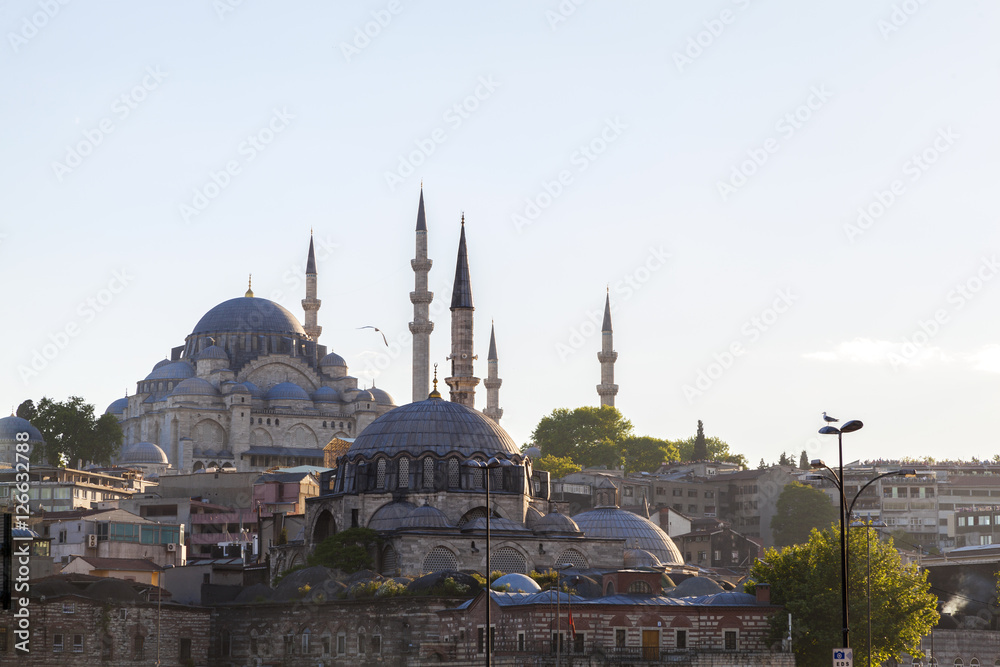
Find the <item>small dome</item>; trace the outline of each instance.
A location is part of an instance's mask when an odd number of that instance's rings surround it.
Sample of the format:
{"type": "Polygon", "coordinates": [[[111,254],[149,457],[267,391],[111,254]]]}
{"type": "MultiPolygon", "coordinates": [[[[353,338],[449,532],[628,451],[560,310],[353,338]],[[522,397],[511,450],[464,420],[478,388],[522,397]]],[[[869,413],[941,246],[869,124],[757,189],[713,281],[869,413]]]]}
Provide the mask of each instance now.
{"type": "Polygon", "coordinates": [[[335,353],[331,352],[324,356],[320,363],[320,367],[342,367],[347,368],[347,364],[343,357],[335,353]]]}
{"type": "Polygon", "coordinates": [[[394,400],[388,392],[373,386],[368,392],[372,395],[375,402],[380,405],[395,405],[394,400]]]}
{"type": "Polygon", "coordinates": [[[436,508],[426,504],[413,510],[402,520],[401,529],[441,529],[454,528],[454,525],[449,522],[445,514],[436,508]]]}
{"type": "Polygon", "coordinates": [[[309,395],[303,388],[296,384],[291,382],[282,382],[270,388],[264,396],[265,400],[300,400],[311,401],[309,395]]]}
{"type": "Polygon", "coordinates": [[[13,415],[0,419],[0,442],[17,442],[17,433],[27,432],[29,436],[28,442],[34,444],[43,444],[44,442],[42,435],[31,423],[24,419],[13,415]]]}
{"type": "Polygon", "coordinates": [[[224,386],[226,390],[226,393],[233,394],[249,394],[251,393],[249,389],[245,383],[225,383],[224,386]]]}
{"type": "Polygon", "coordinates": [[[263,391],[255,384],[249,381],[245,381],[239,384],[245,387],[254,398],[263,398],[263,391]]]}
{"type": "Polygon", "coordinates": [[[371,391],[365,390],[360,390],[353,396],[352,402],[363,401],[375,402],[375,398],[371,391]]]}
{"type": "Polygon", "coordinates": [[[523,453],[524,456],[536,460],[542,457],[541,451],[537,446],[532,446],[525,449],[523,453]]]}
{"type": "Polygon", "coordinates": [[[648,551],[641,549],[626,549],[624,552],[624,567],[629,568],[656,567],[661,565],[659,559],[653,554],[648,551]]]}
{"type": "Polygon", "coordinates": [[[395,530],[400,527],[406,516],[417,508],[414,504],[404,501],[390,503],[379,508],[372,516],[368,523],[368,528],[381,532],[385,532],[395,530]]]}
{"type": "Polygon", "coordinates": [[[624,540],[626,549],[643,549],[656,556],[662,564],[675,565],[683,565],[683,559],[678,549],[669,536],[658,526],[648,519],[623,509],[606,507],[591,510],[572,517],[587,537],[617,539],[624,540]]]}
{"type": "MultiPolygon", "coordinates": [[[[512,520],[500,517],[493,517],[488,524],[491,532],[507,531],[526,532],[529,530],[522,525],[512,520]]],[[[479,517],[463,525],[462,532],[479,531],[485,531],[487,526],[486,517],[479,517]]]]}
{"type": "Polygon", "coordinates": [[[214,359],[224,360],[228,362],[229,360],[228,354],[221,348],[215,345],[211,345],[206,348],[197,356],[197,360],[214,359]]]}
{"type": "Polygon", "coordinates": [[[153,370],[155,370],[171,363],[171,359],[166,359],[161,360],[154,365],[153,370]]]}
{"type": "Polygon", "coordinates": [[[526,511],[525,521],[525,525],[530,528],[534,528],[536,524],[543,516],[540,511],[533,507],[529,507],[526,511]]]}
{"type": "Polygon", "coordinates": [[[580,528],[574,520],[558,512],[553,511],[536,521],[532,529],[535,533],[578,534],[581,532],[580,528]]]}
{"type": "Polygon", "coordinates": [[[707,596],[702,602],[704,605],[719,606],[741,606],[758,605],[756,596],[743,592],[729,591],[725,591],[707,596]]]}
{"type": "Polygon", "coordinates": [[[122,397],[112,402],[106,409],[105,414],[123,415],[128,405],[128,401],[127,397],[122,397]]]}
{"type": "Polygon", "coordinates": [[[120,453],[119,460],[119,464],[142,464],[165,465],[169,463],[168,459],[164,451],[158,446],[149,442],[139,442],[128,447],[120,453]]]}
{"type": "Polygon", "coordinates": [[[186,361],[175,361],[164,364],[158,364],[150,374],[144,380],[157,380],[184,379],[194,377],[195,371],[191,364],[186,361]]]}
{"type": "Polygon", "coordinates": [[[331,387],[325,387],[325,386],[317,389],[312,395],[312,401],[319,403],[330,403],[339,402],[340,398],[340,393],[335,389],[331,387]]]}
{"type": "Polygon", "coordinates": [[[526,593],[535,593],[541,590],[539,584],[526,575],[519,573],[511,573],[502,576],[493,581],[491,586],[494,590],[501,589],[505,589],[509,592],[515,593],[519,592],[526,593]]]}
{"type": "Polygon", "coordinates": [[[201,378],[193,377],[180,382],[169,395],[172,396],[193,395],[218,396],[219,392],[212,384],[201,378]]]}

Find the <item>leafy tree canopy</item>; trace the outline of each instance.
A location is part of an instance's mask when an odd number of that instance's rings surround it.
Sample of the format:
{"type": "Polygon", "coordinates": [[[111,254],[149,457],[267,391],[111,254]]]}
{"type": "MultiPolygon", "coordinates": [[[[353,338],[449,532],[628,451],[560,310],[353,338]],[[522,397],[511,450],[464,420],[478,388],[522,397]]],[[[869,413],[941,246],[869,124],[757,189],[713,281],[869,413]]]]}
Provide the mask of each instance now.
{"type": "Polygon", "coordinates": [[[679,451],[675,443],[669,441],[646,436],[633,436],[625,439],[621,444],[625,465],[626,472],[655,471],[665,462],[679,460],[679,451]]]}
{"type": "Polygon", "coordinates": [[[581,470],[581,466],[577,464],[569,457],[558,457],[551,455],[546,455],[534,461],[534,468],[540,470],[549,472],[552,478],[557,479],[581,470]]]}
{"type": "Polygon", "coordinates": [[[36,405],[30,400],[23,402],[18,409],[18,415],[30,421],[41,433],[46,443],[44,447],[37,447],[32,453],[32,462],[40,462],[43,458],[52,464],[76,466],[78,461],[109,465],[112,458],[119,453],[124,436],[116,417],[109,414],[95,417],[93,404],[86,404],[81,397],[73,396],[61,403],[44,396],[36,405]]]}
{"type": "Polygon", "coordinates": [[[697,458],[696,447],[698,435],[692,436],[686,440],[678,441],[674,443],[679,449],[679,460],[684,461],[709,460],[715,461],[737,463],[743,468],[747,468],[746,458],[741,454],[735,454],[731,452],[728,444],[715,436],[705,437],[702,429],[702,436],[705,442],[705,449],[703,458],[697,458]]]}
{"type": "Polygon", "coordinates": [[[606,466],[610,469],[618,468],[624,462],[620,444],[632,434],[632,424],[613,406],[582,407],[571,410],[560,407],[541,419],[532,434],[533,444],[539,448],[544,456],[567,457],[584,467],[606,466]]]}
{"type": "Polygon", "coordinates": [[[809,470],[810,468],[809,460],[807,454],[807,453],[804,449],[801,453],[799,461],[799,469],[804,470],[809,470]]]}
{"type": "MultiPolygon", "coordinates": [[[[904,566],[891,540],[882,543],[875,531],[862,527],[849,530],[849,609],[851,621],[851,645],[854,650],[855,664],[867,664],[869,648],[867,632],[863,631],[867,618],[866,578],[868,548],[871,554],[872,664],[880,664],[903,652],[922,658],[918,642],[938,622],[937,597],[931,593],[926,571],[921,573],[915,565],[904,566]]],[[[751,580],[770,584],[772,603],[784,606],[793,616],[792,642],[797,664],[808,665],[829,664],[832,649],[841,645],[840,529],[832,526],[822,531],[813,530],[807,543],[779,549],[768,549],[763,560],[756,561],[751,570],[751,580]]],[[[787,633],[787,618],[780,613],[771,618],[771,641],[781,640],[787,633]]],[[[747,591],[752,592],[756,584],[749,583],[747,591]]]]}
{"type": "Polygon", "coordinates": [[[312,555],[308,559],[309,566],[323,566],[340,570],[348,574],[364,569],[370,569],[373,563],[372,551],[383,541],[373,529],[355,527],[344,530],[326,538],[317,545],[312,555]]]}
{"type": "Polygon", "coordinates": [[[798,482],[791,482],[784,487],[777,501],[775,515],[772,519],[771,528],[775,546],[781,547],[808,542],[812,529],[826,527],[838,519],[838,508],[834,507],[828,495],[820,490],[798,482]]]}

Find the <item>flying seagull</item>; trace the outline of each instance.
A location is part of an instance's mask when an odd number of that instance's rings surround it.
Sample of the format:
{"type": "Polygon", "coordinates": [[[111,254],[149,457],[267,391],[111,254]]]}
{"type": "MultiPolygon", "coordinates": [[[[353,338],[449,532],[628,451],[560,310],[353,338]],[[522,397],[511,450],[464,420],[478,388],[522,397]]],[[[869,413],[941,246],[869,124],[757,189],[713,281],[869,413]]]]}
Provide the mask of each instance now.
{"type": "Polygon", "coordinates": [[[823,417],[826,422],[830,423],[839,422],[839,419],[829,416],[828,416],[826,412],[823,412],[823,417]]]}
{"type": "Polygon", "coordinates": [[[379,333],[380,333],[387,348],[388,346],[387,339],[382,331],[376,327],[368,325],[366,326],[360,327],[357,329],[363,329],[370,328],[379,333]]]}

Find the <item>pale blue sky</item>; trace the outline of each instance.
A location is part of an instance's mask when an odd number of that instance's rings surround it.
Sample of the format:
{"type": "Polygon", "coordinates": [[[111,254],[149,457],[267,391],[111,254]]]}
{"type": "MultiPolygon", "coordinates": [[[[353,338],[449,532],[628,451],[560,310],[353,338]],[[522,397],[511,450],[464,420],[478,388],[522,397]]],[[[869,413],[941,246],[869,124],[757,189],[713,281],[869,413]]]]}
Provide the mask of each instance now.
{"type": "Polygon", "coordinates": [[[411,318],[413,229],[420,178],[424,179],[436,313],[431,355],[443,365],[448,351],[448,311],[460,216],[465,211],[475,299],[479,374],[484,376],[490,319],[496,320],[505,426],[520,443],[552,408],[597,404],[599,335],[585,335],[610,283],[615,304],[617,405],[642,434],[678,439],[693,434],[698,419],[752,462],[809,446],[811,456],[835,457],[835,442],[811,445],[822,411],[868,424],[849,439],[846,457],[993,456],[994,409],[1000,399],[1000,278],[995,279],[1000,93],[1000,8],[991,3],[724,1],[706,3],[584,2],[557,24],[558,2],[438,3],[388,2],[246,2],[219,16],[225,2],[70,2],[49,18],[38,0],[0,5],[3,140],[0,167],[7,213],[0,219],[0,277],[6,288],[2,404],[79,394],[102,409],[147,374],[214,304],[242,294],[251,271],[257,296],[270,296],[301,317],[302,269],[311,226],[321,242],[319,277],[321,341],[348,359],[352,373],[410,401],[410,349],[389,358],[368,324],[399,340],[411,318]],[[198,215],[181,212],[231,160],[239,170],[198,215]],[[844,231],[896,181],[896,199],[867,228],[844,231]],[[68,326],[76,334],[29,378],[22,369],[68,326]],[[421,144],[435,148],[412,173],[390,187],[386,177],[421,144]],[[386,23],[362,50],[344,52],[376,12],[386,23]],[[77,166],[64,170],[67,150],[100,132],[101,140],[77,166]],[[938,311],[943,322],[925,343],[902,349],[938,311]],[[735,343],[744,350],[721,375],[711,364],[735,343]],[[261,151],[243,143],[269,126],[281,129],[261,151]],[[530,197],[544,206],[530,225],[515,225],[530,197]],[[761,163],[743,183],[730,178],[754,154],[761,163]],[[568,185],[550,201],[543,186],[563,172],[568,185]],[[608,143],[592,160],[579,151],[603,134],[608,143]],[[769,310],[782,291],[791,295],[771,325],[769,310]],[[479,91],[466,118],[448,111],[479,91]],[[103,293],[118,271],[128,283],[117,294],[103,293]],[[718,376],[694,396],[699,371],[718,376]],[[101,312],[79,305],[103,297],[101,312]],[[971,280],[969,299],[953,290],[971,280]],[[927,151],[925,171],[911,160],[927,151]]]}

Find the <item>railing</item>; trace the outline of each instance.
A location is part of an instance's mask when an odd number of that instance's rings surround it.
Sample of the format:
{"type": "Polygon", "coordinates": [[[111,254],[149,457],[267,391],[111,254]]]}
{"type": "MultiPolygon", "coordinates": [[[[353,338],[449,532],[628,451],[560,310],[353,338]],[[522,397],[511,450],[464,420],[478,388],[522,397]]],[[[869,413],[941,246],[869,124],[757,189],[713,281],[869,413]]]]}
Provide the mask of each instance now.
{"type": "MultiPolygon", "coordinates": [[[[666,648],[659,646],[610,646],[595,642],[588,642],[581,646],[567,638],[559,655],[560,667],[571,667],[582,664],[623,665],[661,663],[676,665],[689,665],[698,663],[698,655],[712,654],[730,656],[733,664],[753,664],[763,656],[773,654],[768,651],[729,650],[694,647],[688,649],[666,648]]],[[[536,665],[554,666],[557,658],[554,642],[526,640],[494,640],[492,655],[499,661],[507,662],[511,659],[528,661],[536,665]]],[[[460,645],[447,642],[421,645],[421,656],[437,655],[446,661],[484,659],[486,654],[477,651],[478,646],[474,638],[471,643],[465,641],[460,645]]]]}

